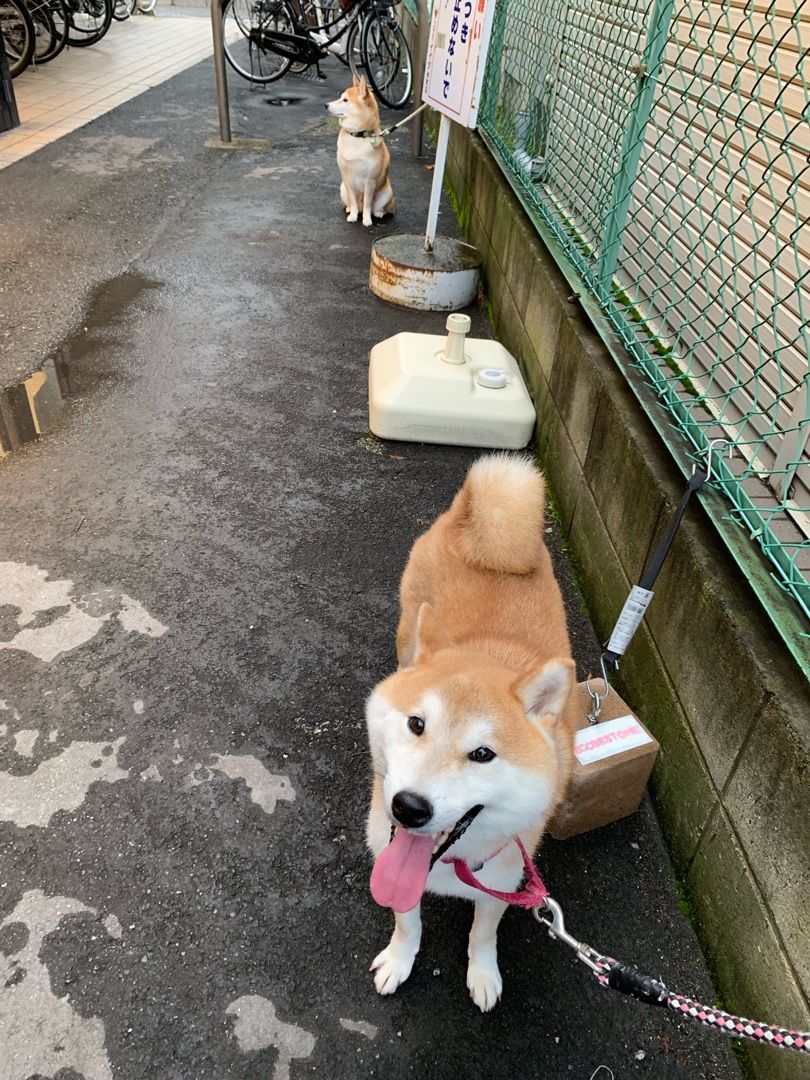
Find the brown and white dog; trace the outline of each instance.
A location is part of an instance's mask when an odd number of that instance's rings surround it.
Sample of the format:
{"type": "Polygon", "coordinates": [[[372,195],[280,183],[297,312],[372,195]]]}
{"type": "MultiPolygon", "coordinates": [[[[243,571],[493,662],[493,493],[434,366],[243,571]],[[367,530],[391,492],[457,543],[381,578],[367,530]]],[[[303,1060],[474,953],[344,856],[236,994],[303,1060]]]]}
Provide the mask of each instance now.
{"type": "Polygon", "coordinates": [[[401,617],[397,637],[399,669],[375,688],[367,702],[367,721],[374,775],[367,836],[375,861],[370,887],[377,902],[394,910],[396,925],[390,944],[373,961],[376,989],[390,995],[410,974],[422,937],[419,904],[424,890],[474,900],[475,912],[469,943],[467,984],[474,1002],[486,1012],[500,999],[502,983],[497,961],[496,934],[506,904],[460,882],[450,864],[432,858],[437,848],[472,808],[482,808],[462,836],[453,843],[448,855],[466,860],[486,887],[509,892],[517,888],[523,872],[523,860],[514,838],[518,835],[530,854],[536,849],[551,813],[563,798],[570,778],[573,734],[579,719],[570,695],[574,671],[562,599],[543,540],[545,494],[543,478],[527,458],[493,454],[476,461],[451,506],[414,545],[401,582],[401,617]]]}
{"type": "Polygon", "coordinates": [[[353,86],[344,91],[340,98],[327,104],[328,111],[341,119],[337,145],[337,161],[341,177],[340,196],[349,222],[356,222],[361,213],[364,227],[372,226],[372,218],[394,213],[394,199],[389,177],[390,153],[381,134],[379,112],[376,100],[365,79],[355,77],[353,86]]]}

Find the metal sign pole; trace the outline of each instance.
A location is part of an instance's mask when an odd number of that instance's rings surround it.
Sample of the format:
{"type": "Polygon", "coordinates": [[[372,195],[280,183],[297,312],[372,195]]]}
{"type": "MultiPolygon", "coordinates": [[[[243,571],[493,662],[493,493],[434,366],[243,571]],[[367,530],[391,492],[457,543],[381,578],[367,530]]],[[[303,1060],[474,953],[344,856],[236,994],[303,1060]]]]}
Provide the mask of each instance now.
{"type": "Polygon", "coordinates": [[[440,122],[433,175],[429,209],[424,248],[426,252],[432,252],[436,235],[437,221],[444,176],[451,121],[446,114],[442,113],[440,122]]]}
{"type": "Polygon", "coordinates": [[[214,63],[220,136],[221,143],[232,143],[232,138],[229,110],[228,92],[224,48],[224,32],[222,8],[222,0],[211,0],[211,14],[214,55],[214,63]]]}

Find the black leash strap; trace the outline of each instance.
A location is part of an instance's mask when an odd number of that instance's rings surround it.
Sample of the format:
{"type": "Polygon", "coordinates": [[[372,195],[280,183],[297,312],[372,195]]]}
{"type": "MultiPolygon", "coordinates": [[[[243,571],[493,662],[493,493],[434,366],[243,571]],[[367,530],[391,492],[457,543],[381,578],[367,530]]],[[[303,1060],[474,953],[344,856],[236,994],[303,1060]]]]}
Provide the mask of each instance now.
{"type": "Polygon", "coordinates": [[[697,467],[690,478],[685,492],[657,546],[646,564],[638,585],[633,587],[623,607],[602,657],[605,666],[617,670],[619,660],[626,650],[648,607],[653,595],[653,586],[674,541],[692,495],[701,488],[708,478],[707,472],[697,467]]]}
{"type": "Polygon", "coordinates": [[[481,805],[476,805],[466,812],[456,823],[452,831],[445,841],[432,856],[430,865],[431,869],[435,864],[456,841],[461,838],[484,807],[481,805]]]}
{"type": "Polygon", "coordinates": [[[615,961],[610,961],[610,967],[607,976],[607,986],[624,994],[634,997],[647,1004],[662,1006],[666,1006],[669,995],[668,989],[662,982],[642,973],[632,966],[615,961]]]}

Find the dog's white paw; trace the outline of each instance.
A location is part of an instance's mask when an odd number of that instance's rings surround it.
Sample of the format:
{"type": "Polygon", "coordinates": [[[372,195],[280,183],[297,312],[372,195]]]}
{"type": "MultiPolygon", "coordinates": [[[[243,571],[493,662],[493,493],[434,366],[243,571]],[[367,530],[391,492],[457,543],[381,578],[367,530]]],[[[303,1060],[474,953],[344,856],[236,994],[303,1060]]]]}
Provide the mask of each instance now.
{"type": "Polygon", "coordinates": [[[364,214],[362,222],[365,227],[370,227],[373,223],[371,216],[366,217],[364,214]]]}
{"type": "Polygon", "coordinates": [[[347,223],[355,223],[358,221],[359,213],[358,211],[348,212],[347,219],[347,223]]]}
{"type": "Polygon", "coordinates": [[[415,953],[405,952],[400,948],[390,945],[377,955],[372,964],[370,970],[375,972],[374,980],[376,991],[382,995],[392,995],[402,983],[407,979],[411,972],[415,957],[415,953]]]}
{"type": "Polygon", "coordinates": [[[467,975],[467,985],[473,1001],[482,1012],[488,1012],[500,1001],[502,992],[502,979],[497,965],[479,966],[470,962],[467,975]]]}

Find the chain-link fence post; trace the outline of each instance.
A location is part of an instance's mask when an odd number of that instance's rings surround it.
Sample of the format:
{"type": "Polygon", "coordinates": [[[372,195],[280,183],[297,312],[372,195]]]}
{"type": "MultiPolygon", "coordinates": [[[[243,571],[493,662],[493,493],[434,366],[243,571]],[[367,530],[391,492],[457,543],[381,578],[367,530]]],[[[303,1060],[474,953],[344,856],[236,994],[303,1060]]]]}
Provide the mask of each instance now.
{"type": "Polygon", "coordinates": [[[610,203],[611,209],[605,222],[605,231],[597,274],[606,297],[610,295],[611,284],[619,253],[634,181],[636,177],[643,147],[644,133],[648,123],[653,105],[656,82],[667,44],[675,0],[655,0],[651,14],[647,37],[642,57],[629,67],[636,77],[636,96],[632,106],[623,142],[620,166],[615,178],[615,185],[610,203]]]}

